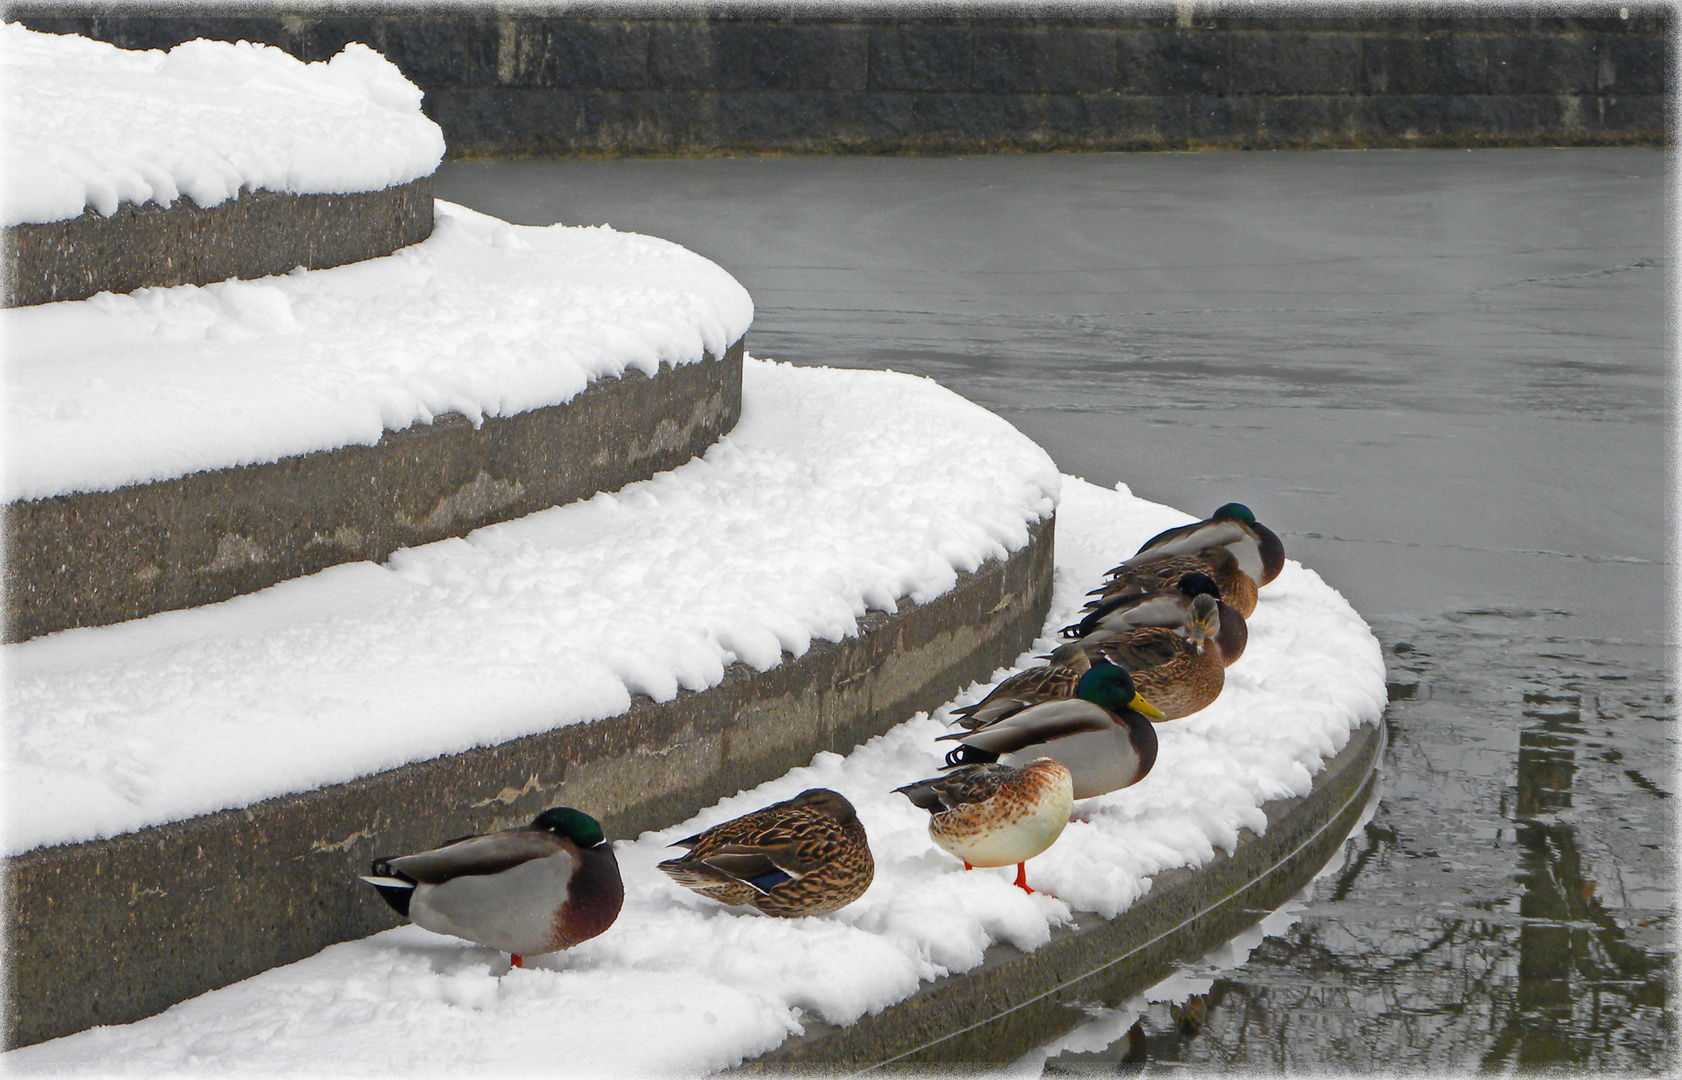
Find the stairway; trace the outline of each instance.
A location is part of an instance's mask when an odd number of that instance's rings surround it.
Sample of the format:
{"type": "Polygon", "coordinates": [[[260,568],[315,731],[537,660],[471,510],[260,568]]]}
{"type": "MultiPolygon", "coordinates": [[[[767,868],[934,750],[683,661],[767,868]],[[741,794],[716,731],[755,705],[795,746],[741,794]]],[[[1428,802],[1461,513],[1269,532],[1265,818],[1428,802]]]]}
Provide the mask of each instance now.
{"type": "MultiPolygon", "coordinates": [[[[1008,425],[922,379],[786,367],[745,356],[751,301],[725,271],[667,242],[604,229],[520,228],[429,199],[429,178],[397,170],[387,187],[350,193],[235,186],[226,198],[142,200],[46,222],[8,220],[8,248],[32,259],[9,266],[6,509],[8,1047],[130,1019],[393,924],[354,881],[371,856],[443,836],[506,827],[560,801],[586,808],[619,837],[669,823],[830,750],[843,751],[1014,661],[1039,632],[1050,598],[1056,467],[1008,425]],[[344,236],[374,237],[351,260],[310,258],[344,236]],[[418,203],[428,228],[387,228],[393,207],[418,203]],[[278,234],[290,272],[219,252],[273,255],[278,234]]],[[[40,41],[8,26],[8,64],[21,82],[82,71],[74,109],[120,111],[170,63],[195,74],[195,104],[255,70],[273,87],[360,86],[397,129],[413,132],[418,108],[368,55],[307,67],[252,47],[192,43],[143,64],[91,43],[40,41]]],[[[202,125],[248,148],[274,129],[240,135],[238,108],[202,125]]]]}

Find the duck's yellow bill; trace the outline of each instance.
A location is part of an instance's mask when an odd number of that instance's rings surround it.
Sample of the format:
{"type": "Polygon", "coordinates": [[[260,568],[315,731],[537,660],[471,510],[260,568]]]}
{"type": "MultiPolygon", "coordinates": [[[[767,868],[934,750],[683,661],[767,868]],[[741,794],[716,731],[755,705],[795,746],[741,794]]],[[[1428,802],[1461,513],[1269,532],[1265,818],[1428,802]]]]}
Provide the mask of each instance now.
{"type": "Polygon", "coordinates": [[[1130,704],[1131,709],[1154,719],[1166,719],[1166,715],[1136,692],[1130,704]]]}

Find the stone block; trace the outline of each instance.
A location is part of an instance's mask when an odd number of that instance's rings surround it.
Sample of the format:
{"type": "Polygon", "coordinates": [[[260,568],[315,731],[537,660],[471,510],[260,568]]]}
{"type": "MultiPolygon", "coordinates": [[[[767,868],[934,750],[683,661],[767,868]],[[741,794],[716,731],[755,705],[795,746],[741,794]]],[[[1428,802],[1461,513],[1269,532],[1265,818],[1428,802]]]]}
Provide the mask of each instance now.
{"type": "Polygon", "coordinates": [[[710,90],[716,88],[721,62],[719,48],[711,27],[701,22],[660,21],[649,25],[649,78],[651,87],[678,90],[710,90]]]}
{"type": "Polygon", "coordinates": [[[642,90],[592,94],[592,126],[586,141],[579,142],[576,149],[607,153],[621,152],[670,154],[703,152],[716,146],[716,113],[712,96],[673,90],[642,90]]]}
{"type": "Polygon", "coordinates": [[[1373,94],[1416,95],[1484,93],[1488,86],[1488,57],[1484,38],[1479,35],[1452,33],[1432,33],[1418,36],[1390,35],[1368,37],[1363,40],[1363,74],[1366,90],[1373,94]]]}
{"type": "Polygon", "coordinates": [[[552,16],[534,20],[529,25],[536,55],[535,85],[578,90],[622,90],[643,88],[649,86],[649,29],[646,23],[572,19],[552,16]]]}
{"type": "Polygon", "coordinates": [[[1597,99],[1599,126],[1602,132],[1641,137],[1654,141],[1671,139],[1676,121],[1670,95],[1608,95],[1597,99]]]}
{"type": "Polygon", "coordinates": [[[1001,94],[1031,93],[1042,89],[1039,67],[1042,33],[1032,28],[1001,28],[984,25],[975,31],[972,77],[970,89],[980,93],[1001,94]]]}
{"type": "Polygon", "coordinates": [[[1565,36],[1554,34],[1525,34],[1521,35],[1490,35],[1485,39],[1488,58],[1488,89],[1493,94],[1579,94],[1594,93],[1597,81],[1597,60],[1594,39],[1584,36],[1565,36]]]}
{"type": "Polygon", "coordinates": [[[425,111],[440,125],[452,156],[568,153],[588,144],[599,112],[598,95],[573,90],[535,87],[497,87],[439,91],[426,97],[425,111]]]}
{"type": "Polygon", "coordinates": [[[1158,149],[1185,146],[1190,130],[1189,110],[1186,99],[1176,96],[1095,95],[1084,98],[1084,106],[1096,139],[1107,149],[1158,149]]]}
{"type": "Polygon", "coordinates": [[[818,91],[753,91],[717,94],[714,101],[713,129],[718,147],[732,149],[821,150],[832,129],[834,96],[818,91]]]}
{"type": "Polygon", "coordinates": [[[870,26],[869,89],[879,91],[914,91],[961,92],[970,89],[975,51],[975,33],[970,27],[915,23],[870,26]]]}
{"type": "Polygon", "coordinates": [[[1321,94],[1352,94],[1362,91],[1361,41],[1357,36],[1345,33],[1254,32],[1232,35],[1231,61],[1229,89],[1232,94],[1304,95],[1321,94]]]}
{"type": "Polygon", "coordinates": [[[1451,98],[1440,95],[1415,95],[1385,94],[1358,99],[1356,114],[1360,130],[1371,137],[1404,145],[1437,138],[1443,134],[1444,122],[1451,98]]]}
{"type": "Polygon", "coordinates": [[[1192,96],[1187,99],[1189,138],[1198,143],[1211,144],[1241,144],[1259,130],[1264,106],[1263,99],[1256,97],[1224,97],[1192,96]]]}
{"type": "Polygon", "coordinates": [[[1607,34],[1600,37],[1596,44],[1597,73],[1596,84],[1599,92],[1625,97],[1633,95],[1664,95],[1674,89],[1669,85],[1672,46],[1669,37],[1619,34],[1607,34]]]}
{"type": "Polygon", "coordinates": [[[1297,146],[1350,144],[1355,140],[1356,98],[1344,95],[1307,95],[1261,98],[1256,138],[1263,145],[1297,146]]]}
{"type": "Polygon", "coordinates": [[[919,94],[906,91],[874,91],[850,96],[839,122],[839,129],[845,133],[850,145],[867,147],[875,146],[885,150],[907,148],[918,133],[915,106],[919,94]]]}
{"type": "Polygon", "coordinates": [[[495,86],[499,81],[499,58],[501,46],[501,27],[498,20],[488,17],[442,15],[383,19],[381,29],[382,52],[410,79],[427,90],[429,96],[441,89],[495,86]]]}
{"type": "MultiPolygon", "coordinates": [[[[309,62],[327,60],[338,54],[348,43],[359,42],[384,53],[386,47],[384,39],[386,20],[373,15],[332,14],[318,17],[308,16],[294,20],[290,41],[290,51],[300,59],[309,62]]],[[[231,22],[214,20],[222,26],[217,35],[227,41],[231,22]]]]}
{"type": "Polygon", "coordinates": [[[975,150],[1016,145],[1022,133],[1036,127],[1041,119],[1038,99],[1033,95],[981,94],[936,94],[918,94],[911,104],[916,130],[925,138],[935,143],[946,142],[956,150],[975,150]]]}
{"type": "Polygon", "coordinates": [[[1150,96],[1171,95],[1222,95],[1230,92],[1231,40],[1228,35],[1192,30],[1119,34],[1117,87],[1124,93],[1150,96]]]}
{"type": "Polygon", "coordinates": [[[870,30],[865,26],[829,24],[805,25],[780,21],[755,21],[738,23],[717,23],[713,29],[719,53],[718,87],[719,91],[860,91],[866,89],[870,30]]]}
{"type": "Polygon", "coordinates": [[[1067,27],[1049,27],[1042,33],[1038,47],[1039,89],[1048,93],[1091,94],[1108,92],[1116,88],[1118,69],[1118,33],[1103,28],[1067,27]]]}

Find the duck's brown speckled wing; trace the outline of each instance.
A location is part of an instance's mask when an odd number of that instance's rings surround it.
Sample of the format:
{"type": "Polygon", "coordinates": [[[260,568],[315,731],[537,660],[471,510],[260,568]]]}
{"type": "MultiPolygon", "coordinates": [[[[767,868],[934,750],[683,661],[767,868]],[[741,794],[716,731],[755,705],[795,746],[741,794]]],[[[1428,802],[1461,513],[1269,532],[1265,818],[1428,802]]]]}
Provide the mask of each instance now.
{"type": "Polygon", "coordinates": [[[974,728],[991,723],[1020,710],[1043,702],[1074,697],[1082,667],[1078,670],[1054,664],[1028,668],[1004,680],[981,701],[953,710],[953,717],[960,726],[974,728]]]}

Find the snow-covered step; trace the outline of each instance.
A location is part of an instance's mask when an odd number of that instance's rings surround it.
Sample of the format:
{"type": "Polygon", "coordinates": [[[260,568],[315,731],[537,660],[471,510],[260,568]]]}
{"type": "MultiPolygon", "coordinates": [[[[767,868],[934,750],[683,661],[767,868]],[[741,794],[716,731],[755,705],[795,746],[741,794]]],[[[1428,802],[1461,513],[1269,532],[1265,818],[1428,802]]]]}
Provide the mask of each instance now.
{"type": "Polygon", "coordinates": [[[1039,632],[1051,591],[1051,521],[1060,478],[1049,456],[999,418],[929,381],[902,375],[791,367],[746,360],[741,424],[700,459],[627,488],[370,562],[343,565],[227,602],[6,646],[5,785],[10,1042],[24,1042],[154,1012],[172,1002],[391,924],[354,878],[376,854],[518,822],[557,802],[582,807],[621,837],[665,824],[828,751],[843,751],[1013,661],[1039,632]]]}
{"type": "Polygon", "coordinates": [[[363,45],[352,44],[330,60],[306,65],[275,47],[200,40],[165,51],[124,50],[78,36],[46,34],[0,24],[0,55],[6,70],[7,152],[1,193],[7,306],[80,299],[102,292],[266,276],[299,267],[322,268],[379,256],[426,238],[432,227],[432,177],[445,149],[440,128],[420,112],[421,92],[387,61],[363,45]]]}
{"type": "Polygon", "coordinates": [[[616,488],[688,461],[731,427],[739,411],[741,344],[754,310],[746,291],[719,266],[672,243],[609,228],[519,227],[441,203],[432,237],[387,257],[332,269],[14,309],[0,315],[7,343],[8,383],[4,406],[7,641],[213,602],[339,563],[367,559],[616,488]]]}
{"type": "MultiPolygon", "coordinates": [[[[769,1054],[796,1067],[870,1063],[987,1020],[1001,1007],[1033,1007],[1040,993],[1100,1001],[1174,957],[1196,959],[1201,936],[1235,932],[1310,873],[1353,821],[1382,741],[1385,674],[1378,642],[1349,604],[1312,571],[1292,561],[1262,593],[1244,657],[1230,668],[1221,698],[1196,715],[1157,726],[1162,748],[1152,774],[1135,786],[1091,801],[1051,848],[1029,865],[1038,896],[1013,888],[1010,869],[966,871],[929,841],[926,814],[892,790],[937,769],[946,710],[914,716],[848,754],[819,753],[809,764],[670,825],[615,844],[628,895],[616,925],[569,952],[537,958],[511,972],[504,954],[407,926],[323,950],[319,955],[182,1004],[141,1023],[86,1032],[7,1055],[15,1069],[174,1071],[278,1070],[362,1075],[424,1062],[428,1071],[494,1074],[540,1071],[576,1075],[694,1075],[769,1054]],[[831,786],[856,804],[877,861],[874,883],[858,901],[828,916],[787,920],[724,907],[679,887],[655,868],[673,840],[811,787],[831,786]]],[[[1151,534],[1193,519],[1190,515],[1063,476],[1058,518],[1056,583],[1045,635],[1071,620],[1092,581],[1151,534]]],[[[975,684],[952,704],[975,701],[988,687],[975,684]]],[[[1017,662],[1053,644],[1043,635],[1017,662]]]]}

